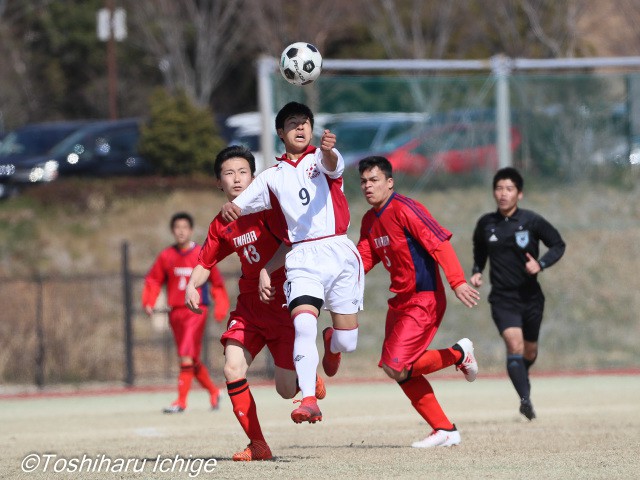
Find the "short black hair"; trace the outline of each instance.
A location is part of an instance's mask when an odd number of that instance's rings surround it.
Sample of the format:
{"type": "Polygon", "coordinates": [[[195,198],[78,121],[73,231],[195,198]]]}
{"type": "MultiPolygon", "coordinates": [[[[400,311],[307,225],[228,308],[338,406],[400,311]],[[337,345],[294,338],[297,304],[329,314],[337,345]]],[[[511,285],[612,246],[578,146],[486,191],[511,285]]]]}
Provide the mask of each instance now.
{"type": "Polygon", "coordinates": [[[495,191],[498,181],[508,179],[512,181],[516,187],[519,192],[523,191],[524,181],[522,175],[518,171],[518,170],[512,167],[504,167],[506,168],[499,169],[494,176],[493,181],[493,188],[495,191]]]}
{"type": "Polygon", "coordinates": [[[386,178],[393,178],[393,173],[391,164],[387,158],[382,156],[370,156],[360,160],[358,164],[358,168],[360,175],[365,171],[378,167],[385,175],[386,178]]]}
{"type": "Polygon", "coordinates": [[[194,224],[194,222],[193,218],[189,213],[185,212],[179,212],[174,214],[171,218],[170,225],[171,230],[173,230],[175,223],[179,220],[187,220],[190,226],[190,228],[193,228],[194,224]]]}
{"type": "Polygon", "coordinates": [[[252,176],[255,174],[256,167],[255,164],[255,158],[249,149],[241,145],[231,145],[220,151],[216,157],[214,164],[214,171],[215,175],[218,180],[221,178],[221,174],[222,164],[228,159],[236,157],[244,158],[249,164],[252,176]]]}
{"type": "Polygon", "coordinates": [[[301,115],[306,116],[309,120],[312,128],[314,125],[314,117],[313,113],[310,108],[306,105],[301,103],[295,102],[290,102],[283,106],[280,110],[276,116],[275,123],[276,130],[284,128],[284,124],[287,118],[297,115],[301,115]]]}

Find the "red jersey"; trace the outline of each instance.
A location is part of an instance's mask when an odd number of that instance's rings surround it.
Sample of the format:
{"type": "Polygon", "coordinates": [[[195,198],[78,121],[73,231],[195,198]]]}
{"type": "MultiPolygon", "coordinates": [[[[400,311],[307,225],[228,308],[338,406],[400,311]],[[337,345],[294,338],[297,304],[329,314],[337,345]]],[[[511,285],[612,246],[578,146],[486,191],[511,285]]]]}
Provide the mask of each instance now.
{"type": "MultiPolygon", "coordinates": [[[[435,259],[441,246],[451,238],[452,234],[438,223],[423,205],[394,191],[384,207],[377,211],[373,208],[364,214],[362,221],[359,241],[357,247],[362,258],[365,272],[369,271],[380,261],[389,272],[391,280],[390,291],[396,293],[443,292],[439,269],[439,262],[435,259]]],[[[454,288],[465,282],[463,270],[458,261],[448,254],[439,259],[448,261],[442,263],[450,285],[454,288]]],[[[454,252],[451,248],[446,252],[454,252]]]]}
{"type": "MultiPolygon", "coordinates": [[[[149,306],[153,307],[161,290],[162,286],[166,283],[167,289],[167,303],[170,308],[185,307],[185,289],[194,267],[197,265],[201,246],[194,243],[192,247],[182,251],[175,245],[164,249],[158,256],[145,278],[145,283],[142,296],[143,307],[149,306]]],[[[229,303],[223,277],[217,268],[212,268],[209,280],[213,297],[217,304],[223,303],[226,296],[226,304],[228,309],[229,303]]],[[[201,288],[198,292],[202,295],[201,288]]]]}
{"type": "MultiPolygon", "coordinates": [[[[260,212],[243,216],[230,223],[225,223],[220,212],[214,219],[210,225],[206,241],[198,259],[198,263],[207,269],[215,268],[214,265],[235,251],[241,260],[241,276],[239,280],[239,293],[258,293],[259,272],[279,248],[281,241],[267,226],[267,221],[274,213],[273,209],[260,212]]],[[[284,266],[272,273],[271,283],[278,293],[281,293],[285,278],[284,266]]]]}

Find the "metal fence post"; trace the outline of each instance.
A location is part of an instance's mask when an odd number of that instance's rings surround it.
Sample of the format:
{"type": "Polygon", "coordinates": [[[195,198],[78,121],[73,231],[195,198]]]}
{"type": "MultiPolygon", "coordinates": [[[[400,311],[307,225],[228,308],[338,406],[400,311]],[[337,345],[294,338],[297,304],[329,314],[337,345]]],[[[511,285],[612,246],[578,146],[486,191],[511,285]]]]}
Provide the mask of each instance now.
{"type": "Polygon", "coordinates": [[[125,384],[128,386],[133,386],[134,382],[133,342],[132,314],[133,310],[132,305],[132,289],[131,274],[129,270],[128,247],[128,242],[124,241],[122,244],[122,274],[123,292],[124,314],[124,339],[125,361],[125,384]]]}
{"type": "Polygon", "coordinates": [[[512,67],[510,59],[503,55],[495,55],[491,60],[492,72],[496,79],[496,128],[497,136],[498,166],[501,168],[512,166],[511,141],[511,123],[510,108],[509,85],[509,79],[512,67]]]}
{"type": "Polygon", "coordinates": [[[43,280],[40,274],[37,274],[35,278],[37,293],[35,326],[36,332],[35,375],[35,382],[38,388],[43,388],[45,383],[44,365],[45,355],[45,340],[43,316],[44,308],[44,303],[43,294],[44,296],[43,280]]]}

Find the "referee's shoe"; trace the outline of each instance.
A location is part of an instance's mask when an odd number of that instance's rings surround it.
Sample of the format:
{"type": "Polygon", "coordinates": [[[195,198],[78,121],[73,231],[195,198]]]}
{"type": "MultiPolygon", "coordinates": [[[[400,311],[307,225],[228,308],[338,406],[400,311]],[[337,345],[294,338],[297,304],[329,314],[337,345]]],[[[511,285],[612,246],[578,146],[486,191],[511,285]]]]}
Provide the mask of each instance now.
{"type": "Polygon", "coordinates": [[[531,399],[525,398],[527,399],[521,399],[521,403],[519,411],[523,415],[530,421],[536,418],[536,415],[532,404],[530,400],[531,399]]]}

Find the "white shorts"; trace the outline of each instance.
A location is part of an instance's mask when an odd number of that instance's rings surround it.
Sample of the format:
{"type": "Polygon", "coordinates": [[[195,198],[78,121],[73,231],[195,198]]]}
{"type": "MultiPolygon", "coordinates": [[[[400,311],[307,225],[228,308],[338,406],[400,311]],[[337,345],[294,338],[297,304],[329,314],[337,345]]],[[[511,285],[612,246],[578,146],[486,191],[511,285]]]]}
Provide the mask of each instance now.
{"type": "Polygon", "coordinates": [[[345,235],[295,244],[292,249],[287,255],[285,264],[287,279],[284,285],[285,294],[287,298],[287,305],[297,298],[306,295],[324,300],[324,309],[340,314],[353,314],[363,309],[364,273],[362,260],[354,243],[345,235]]]}

